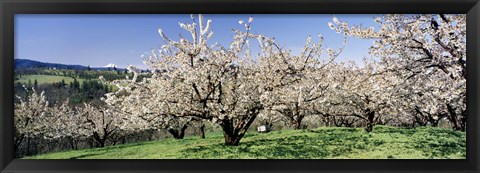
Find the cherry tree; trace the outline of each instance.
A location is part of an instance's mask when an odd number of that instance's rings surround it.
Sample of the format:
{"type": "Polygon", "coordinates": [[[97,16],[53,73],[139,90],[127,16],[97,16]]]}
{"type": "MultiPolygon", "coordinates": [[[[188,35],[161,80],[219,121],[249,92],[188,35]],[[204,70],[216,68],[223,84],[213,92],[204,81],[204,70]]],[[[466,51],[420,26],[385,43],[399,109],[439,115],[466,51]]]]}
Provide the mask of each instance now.
{"type": "Polygon", "coordinates": [[[319,118],[326,126],[332,126],[332,125],[340,127],[341,126],[351,127],[355,123],[359,121],[359,118],[351,115],[350,101],[345,96],[348,94],[343,91],[341,86],[351,84],[351,69],[353,64],[348,64],[343,62],[337,63],[334,62],[328,65],[324,72],[327,76],[327,80],[328,86],[322,99],[315,100],[313,103],[313,108],[312,110],[319,118]]]}
{"type": "Polygon", "coordinates": [[[151,78],[146,78],[142,81],[136,81],[140,70],[132,66],[128,67],[129,72],[134,73],[133,78],[124,80],[116,80],[112,82],[108,82],[101,78],[104,82],[116,85],[119,89],[118,91],[106,94],[106,98],[102,99],[107,103],[109,109],[117,113],[126,122],[120,127],[125,130],[136,132],[143,130],[156,130],[165,129],[176,139],[184,139],[185,131],[194,121],[200,121],[199,118],[185,115],[189,105],[184,101],[185,97],[176,97],[182,94],[180,89],[179,81],[172,80],[168,77],[154,71],[151,78]]]}
{"type": "Polygon", "coordinates": [[[237,31],[236,39],[228,50],[222,47],[208,47],[205,42],[212,36],[213,32],[209,31],[211,20],[207,20],[205,25],[203,16],[199,15],[199,27],[192,16],[193,23],[189,24],[180,23],[181,27],[192,34],[191,42],[182,37],[178,42],[169,39],[159,30],[160,35],[167,43],[157,52],[152,50],[152,56],[146,58],[145,63],[160,73],[154,75],[151,79],[138,83],[132,81],[135,89],[144,88],[151,92],[130,92],[130,97],[143,97],[142,93],[149,93],[156,96],[154,101],[149,100],[149,104],[139,104],[129,105],[130,109],[142,108],[139,116],[131,116],[135,119],[147,120],[156,124],[165,124],[170,125],[184,120],[188,122],[194,119],[204,119],[219,123],[224,131],[226,145],[237,145],[262,107],[257,97],[261,94],[252,91],[257,91],[258,86],[249,84],[255,84],[252,71],[248,71],[237,65],[244,62],[238,61],[240,52],[245,44],[243,40],[248,36],[239,36],[237,31]]]}
{"type": "Polygon", "coordinates": [[[366,132],[371,132],[374,126],[381,116],[391,111],[389,108],[393,105],[392,101],[390,98],[393,85],[388,79],[388,75],[384,74],[380,75],[375,75],[376,71],[378,70],[376,62],[365,59],[364,60],[363,68],[352,62],[347,64],[345,63],[340,64],[331,69],[333,77],[332,86],[328,91],[327,100],[317,103],[316,111],[333,119],[343,119],[344,123],[349,124],[358,119],[364,122],[366,132]]]}
{"type": "Polygon", "coordinates": [[[121,137],[120,133],[122,132],[120,126],[124,124],[121,114],[116,114],[110,110],[109,110],[104,107],[97,107],[86,103],[82,106],[72,107],[68,105],[68,99],[60,105],[52,107],[49,115],[44,117],[45,129],[44,138],[51,139],[60,139],[64,138],[69,139],[72,149],[77,149],[77,144],[80,140],[84,140],[91,137],[97,146],[104,147],[107,141],[115,143],[118,137],[121,137]]]}
{"type": "Polygon", "coordinates": [[[67,100],[62,103],[62,104],[52,107],[49,115],[44,118],[46,128],[45,133],[43,137],[47,139],[51,139],[58,140],[64,138],[70,140],[70,145],[72,149],[78,149],[78,142],[83,139],[85,139],[91,135],[85,125],[86,122],[82,116],[79,112],[77,108],[72,108],[74,107],[69,106],[69,101],[67,100]]]}
{"type": "MultiPolygon", "coordinates": [[[[450,78],[444,78],[443,74],[438,71],[436,73],[434,68],[430,73],[419,74],[414,78],[406,80],[405,84],[399,85],[400,90],[397,91],[397,99],[401,100],[398,105],[399,108],[410,113],[412,125],[421,125],[423,126],[429,124],[433,126],[437,126],[440,120],[443,118],[449,119],[453,126],[461,127],[462,126],[457,119],[450,119],[452,113],[453,114],[461,114],[461,112],[449,112],[452,111],[457,111],[448,106],[448,103],[463,103],[465,100],[453,100],[456,99],[466,99],[463,97],[457,97],[464,92],[462,88],[465,83],[456,83],[450,78]],[[452,97],[452,95],[457,95],[456,97],[452,97]],[[417,81],[410,81],[415,80],[417,81]]],[[[460,117],[465,119],[465,116],[460,117]]],[[[463,108],[459,110],[466,110],[463,108]]],[[[459,106],[465,106],[464,104],[459,106]]]]}
{"type": "MultiPolygon", "coordinates": [[[[18,152],[19,147],[24,140],[24,139],[29,138],[37,137],[43,134],[48,126],[45,121],[45,117],[50,113],[49,103],[46,99],[45,92],[39,93],[32,87],[31,94],[24,98],[17,96],[19,103],[14,103],[14,143],[15,151],[18,152]]],[[[24,87],[27,92],[31,92],[25,87],[24,87]]]]}
{"type": "MultiPolygon", "coordinates": [[[[297,75],[292,78],[298,77],[291,84],[283,86],[273,92],[268,98],[273,101],[271,109],[283,115],[287,121],[287,125],[294,129],[299,129],[303,127],[302,120],[308,116],[315,114],[314,108],[316,101],[321,101],[326,99],[326,93],[330,84],[328,73],[328,71],[323,69],[338,56],[341,50],[337,53],[329,52],[329,57],[328,61],[319,62],[320,57],[311,57],[310,62],[304,62],[307,63],[311,63],[306,65],[308,67],[296,67],[296,69],[305,68],[297,71],[297,75]]],[[[310,56],[321,56],[321,43],[318,43],[318,47],[314,48],[319,52],[311,53],[303,53],[300,55],[314,54],[310,56]]],[[[300,59],[305,59],[301,57],[295,57],[297,62],[300,59]]],[[[327,49],[331,51],[333,50],[327,49]]]]}
{"type": "Polygon", "coordinates": [[[83,122],[81,127],[76,129],[81,130],[94,140],[96,146],[101,147],[105,147],[108,141],[115,144],[118,139],[119,135],[122,131],[121,126],[126,124],[123,120],[122,114],[118,114],[118,113],[104,107],[97,107],[90,104],[84,103],[84,107],[77,107],[78,113],[81,119],[80,122],[83,122]]]}

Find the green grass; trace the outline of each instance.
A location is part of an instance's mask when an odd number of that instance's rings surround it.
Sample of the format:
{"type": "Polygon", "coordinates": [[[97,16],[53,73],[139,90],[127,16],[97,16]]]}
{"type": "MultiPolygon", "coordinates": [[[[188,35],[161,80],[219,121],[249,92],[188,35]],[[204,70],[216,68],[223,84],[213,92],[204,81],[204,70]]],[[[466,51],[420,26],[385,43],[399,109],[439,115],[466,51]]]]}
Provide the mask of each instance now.
{"type": "MultiPolygon", "coordinates": [[[[22,75],[21,79],[15,80],[15,84],[17,82],[21,82],[25,84],[27,84],[29,80],[30,79],[33,85],[35,79],[37,79],[39,85],[40,84],[51,84],[55,82],[59,82],[63,79],[67,85],[74,80],[72,77],[59,76],[49,75],[22,75]]],[[[77,81],[81,83],[82,82],[86,79],[78,79],[77,77],[77,81]]]]}
{"type": "Polygon", "coordinates": [[[249,133],[241,141],[239,146],[230,147],[223,145],[223,136],[219,133],[207,134],[207,139],[200,139],[194,135],[183,140],[167,139],[159,141],[136,143],[100,148],[70,151],[33,156],[26,159],[192,159],[235,159],[239,158],[246,159],[431,159],[466,159],[466,133],[440,128],[424,127],[413,129],[377,126],[372,133],[367,133],[361,128],[344,128],[328,127],[311,130],[290,130],[276,131],[265,134],[249,133]]]}

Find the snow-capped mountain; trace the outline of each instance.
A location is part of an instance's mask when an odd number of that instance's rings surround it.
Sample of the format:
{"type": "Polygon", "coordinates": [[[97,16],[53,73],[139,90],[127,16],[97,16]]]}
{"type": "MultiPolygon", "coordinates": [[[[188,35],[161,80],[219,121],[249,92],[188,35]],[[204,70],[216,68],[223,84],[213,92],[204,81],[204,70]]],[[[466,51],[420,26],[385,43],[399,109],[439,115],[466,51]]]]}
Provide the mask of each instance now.
{"type": "Polygon", "coordinates": [[[117,67],[115,64],[111,63],[109,64],[103,67],[107,68],[110,68],[117,67]]]}

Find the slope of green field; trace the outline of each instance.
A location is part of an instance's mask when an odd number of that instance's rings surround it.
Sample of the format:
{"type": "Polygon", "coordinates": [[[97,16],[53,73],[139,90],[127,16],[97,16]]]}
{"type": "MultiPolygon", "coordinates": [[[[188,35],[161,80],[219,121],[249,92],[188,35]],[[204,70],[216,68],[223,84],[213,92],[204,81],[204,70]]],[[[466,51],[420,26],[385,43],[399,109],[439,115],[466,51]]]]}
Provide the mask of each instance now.
{"type": "Polygon", "coordinates": [[[195,136],[188,137],[182,140],[168,139],[157,141],[121,145],[102,148],[88,149],[46,154],[25,158],[29,159],[192,159],[235,159],[239,158],[246,159],[335,159],[427,159],[431,158],[440,159],[466,159],[466,133],[441,128],[423,127],[413,129],[397,128],[393,127],[377,126],[371,134],[366,133],[360,128],[344,128],[328,127],[311,130],[290,130],[276,131],[264,134],[250,133],[241,141],[239,146],[231,147],[223,145],[223,137],[220,133],[208,134],[206,140],[195,136]]]}
{"type": "MultiPolygon", "coordinates": [[[[63,79],[67,85],[74,80],[72,77],[59,76],[49,75],[22,75],[20,79],[19,80],[15,80],[15,84],[17,82],[28,83],[29,79],[30,79],[32,83],[32,85],[35,79],[38,81],[38,84],[46,84],[46,83],[50,84],[55,82],[59,82],[63,79]]],[[[86,79],[77,79],[78,82],[82,82],[86,79]]]]}

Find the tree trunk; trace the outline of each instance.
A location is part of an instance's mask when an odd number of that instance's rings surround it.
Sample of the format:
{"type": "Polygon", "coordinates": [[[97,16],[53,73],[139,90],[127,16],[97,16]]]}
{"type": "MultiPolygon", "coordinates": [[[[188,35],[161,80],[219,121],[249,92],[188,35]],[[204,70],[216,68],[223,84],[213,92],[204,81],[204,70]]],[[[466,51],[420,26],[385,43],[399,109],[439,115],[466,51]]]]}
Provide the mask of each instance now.
{"type": "Polygon", "coordinates": [[[235,124],[233,119],[225,119],[219,124],[222,128],[224,133],[225,145],[230,146],[238,146],[240,141],[244,136],[250,126],[253,122],[257,116],[260,110],[261,109],[254,109],[248,116],[244,117],[241,119],[237,120],[237,124],[236,122],[235,124]]]}
{"type": "Polygon", "coordinates": [[[298,120],[294,122],[294,129],[297,130],[302,129],[302,119],[298,119],[298,120]]]}
{"type": "Polygon", "coordinates": [[[294,114],[293,112],[294,116],[292,116],[292,119],[294,124],[294,128],[295,130],[302,129],[302,121],[304,117],[304,116],[301,112],[299,107],[299,103],[297,102],[296,101],[295,107],[294,114]],[[297,117],[297,119],[293,118],[296,117],[297,117]]]}
{"type": "Polygon", "coordinates": [[[14,149],[16,159],[17,158],[21,156],[22,155],[20,151],[18,150],[20,150],[20,146],[23,141],[25,137],[24,135],[16,135],[19,136],[14,138],[15,142],[14,149]]]}
{"type": "Polygon", "coordinates": [[[273,126],[273,121],[271,121],[265,120],[265,123],[264,123],[266,127],[266,131],[267,133],[271,131],[273,126]]]}
{"type": "Polygon", "coordinates": [[[205,124],[202,123],[201,127],[200,128],[200,137],[203,139],[205,139],[205,124]]]}
{"type": "Polygon", "coordinates": [[[238,146],[240,141],[243,136],[244,135],[235,135],[224,132],[225,145],[232,146],[238,146]]]}
{"type": "Polygon", "coordinates": [[[238,134],[235,134],[235,131],[233,125],[233,120],[222,120],[222,123],[219,125],[222,127],[225,141],[225,145],[232,146],[236,146],[239,144],[239,140],[237,138],[238,134]]]}
{"type": "Polygon", "coordinates": [[[434,119],[432,115],[429,115],[428,117],[428,121],[429,121],[432,127],[438,127],[439,121],[439,120],[443,118],[440,116],[439,115],[438,119],[434,119]]]}
{"type": "Polygon", "coordinates": [[[47,152],[53,152],[53,149],[57,146],[53,145],[56,144],[50,141],[52,140],[48,140],[47,143],[47,152]]]}
{"type": "Polygon", "coordinates": [[[368,131],[368,133],[372,131],[373,131],[374,119],[375,115],[375,111],[373,111],[367,110],[368,114],[367,112],[367,124],[365,129],[367,133],[368,131]]]}
{"type": "Polygon", "coordinates": [[[102,148],[106,146],[105,145],[106,140],[102,139],[98,139],[97,141],[96,139],[97,147],[98,147],[102,148]]]}
{"type": "Polygon", "coordinates": [[[92,133],[94,134],[93,137],[95,141],[98,144],[95,146],[100,147],[105,147],[105,143],[107,138],[107,136],[100,137],[100,135],[96,132],[92,133]]]}
{"type": "MultiPolygon", "coordinates": [[[[454,130],[465,131],[465,122],[466,122],[464,117],[460,117],[458,120],[458,116],[453,107],[449,104],[447,104],[447,109],[449,113],[448,119],[452,122],[454,130]],[[459,121],[460,118],[460,123],[459,121]]],[[[463,112],[462,114],[464,114],[463,112]]]]}
{"type": "Polygon", "coordinates": [[[294,130],[297,130],[302,129],[302,121],[304,117],[305,116],[298,115],[294,116],[296,115],[292,116],[291,115],[290,120],[291,128],[292,126],[294,130]],[[293,118],[296,117],[297,117],[297,119],[293,118]]]}
{"type": "Polygon", "coordinates": [[[126,142],[126,136],[123,136],[121,140],[122,140],[122,144],[125,144],[126,142]]]}
{"type": "Polygon", "coordinates": [[[462,118],[461,116],[460,121],[461,131],[466,131],[466,111],[463,111],[462,114],[462,118]]]}
{"type": "Polygon", "coordinates": [[[31,145],[30,141],[31,143],[30,137],[27,137],[27,144],[25,148],[26,148],[26,155],[29,156],[31,155],[31,145]]]}
{"type": "Polygon", "coordinates": [[[69,139],[70,145],[72,150],[77,150],[77,147],[76,140],[72,137],[67,138],[69,139]]]}
{"type": "Polygon", "coordinates": [[[178,130],[174,129],[168,129],[168,132],[176,139],[182,139],[184,138],[185,130],[186,130],[188,126],[187,125],[183,125],[185,126],[182,126],[182,128],[178,130]]]}
{"type": "Polygon", "coordinates": [[[95,139],[92,137],[89,138],[90,147],[92,148],[96,147],[95,144],[95,139]]]}

